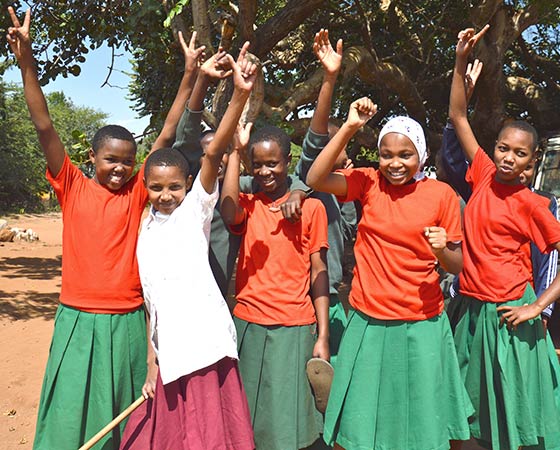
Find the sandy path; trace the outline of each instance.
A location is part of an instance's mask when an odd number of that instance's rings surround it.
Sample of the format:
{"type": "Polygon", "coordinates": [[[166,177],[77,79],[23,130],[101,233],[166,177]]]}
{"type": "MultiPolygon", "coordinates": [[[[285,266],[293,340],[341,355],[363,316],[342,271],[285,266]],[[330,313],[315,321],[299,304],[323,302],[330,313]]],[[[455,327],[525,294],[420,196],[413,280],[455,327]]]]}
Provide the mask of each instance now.
{"type": "Polygon", "coordinates": [[[28,215],[7,217],[9,225],[25,228],[31,228],[39,234],[40,241],[31,243],[25,242],[0,243],[0,392],[0,449],[31,449],[34,435],[35,423],[43,373],[47,358],[60,285],[61,235],[62,226],[59,213],[37,216],[28,215]]]}

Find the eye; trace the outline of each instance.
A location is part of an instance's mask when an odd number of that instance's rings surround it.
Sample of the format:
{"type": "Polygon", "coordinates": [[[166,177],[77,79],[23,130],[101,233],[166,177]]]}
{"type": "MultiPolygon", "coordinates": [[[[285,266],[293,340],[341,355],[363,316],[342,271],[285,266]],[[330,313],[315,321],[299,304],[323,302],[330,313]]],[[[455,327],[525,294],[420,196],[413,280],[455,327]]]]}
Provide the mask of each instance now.
{"type": "Polygon", "coordinates": [[[413,154],[411,153],[405,153],[401,155],[401,158],[407,160],[411,158],[412,158],[413,154]]]}
{"type": "Polygon", "coordinates": [[[272,168],[273,168],[279,163],[275,162],[268,162],[267,165],[267,167],[272,168]]]}
{"type": "Polygon", "coordinates": [[[162,189],[163,188],[159,185],[151,185],[147,188],[149,188],[149,190],[156,192],[160,192],[162,189]]]}
{"type": "Polygon", "coordinates": [[[183,189],[183,186],[179,184],[173,184],[175,185],[171,185],[169,189],[173,191],[179,191],[183,189]]]}
{"type": "Polygon", "coordinates": [[[129,166],[133,166],[135,163],[135,161],[133,160],[126,160],[122,163],[125,165],[129,166]]]}

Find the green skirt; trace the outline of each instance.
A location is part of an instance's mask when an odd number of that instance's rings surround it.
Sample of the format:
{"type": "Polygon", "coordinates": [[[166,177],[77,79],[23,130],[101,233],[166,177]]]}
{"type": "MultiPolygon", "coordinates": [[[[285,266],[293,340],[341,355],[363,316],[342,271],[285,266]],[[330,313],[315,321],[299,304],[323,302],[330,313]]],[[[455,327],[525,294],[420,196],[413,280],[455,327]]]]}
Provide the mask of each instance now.
{"type": "MultiPolygon", "coordinates": [[[[34,445],[35,450],[75,450],[99,431],[139,396],[146,377],[146,322],[143,308],[127,314],[96,314],[83,312],[60,304],[55,317],[54,330],[41,393],[34,445]]],[[[118,449],[125,422],[104,438],[93,448],[99,450],[118,449]]]]}
{"type": "Polygon", "coordinates": [[[514,331],[500,325],[500,315],[496,309],[503,305],[516,306],[534,302],[536,296],[529,285],[522,299],[497,304],[485,302],[466,296],[460,296],[456,313],[455,342],[462,377],[476,412],[470,425],[472,434],[482,446],[499,450],[516,450],[521,446],[533,449],[560,449],[560,417],[555,398],[553,366],[540,317],[521,324],[514,331]]]}
{"type": "Polygon", "coordinates": [[[256,448],[260,450],[295,450],[309,446],[319,439],[322,431],[322,416],[315,408],[311,389],[306,374],[306,363],[312,356],[313,347],[316,340],[315,325],[303,326],[262,326],[234,317],[237,333],[239,357],[239,367],[248,401],[254,433],[256,448]]]}
{"type": "Polygon", "coordinates": [[[407,450],[441,450],[449,448],[449,440],[465,440],[470,438],[468,419],[473,410],[461,380],[448,318],[445,314],[426,320],[409,322],[376,320],[357,311],[350,311],[348,324],[341,345],[325,418],[324,440],[331,445],[337,443],[346,449],[407,450]]]}

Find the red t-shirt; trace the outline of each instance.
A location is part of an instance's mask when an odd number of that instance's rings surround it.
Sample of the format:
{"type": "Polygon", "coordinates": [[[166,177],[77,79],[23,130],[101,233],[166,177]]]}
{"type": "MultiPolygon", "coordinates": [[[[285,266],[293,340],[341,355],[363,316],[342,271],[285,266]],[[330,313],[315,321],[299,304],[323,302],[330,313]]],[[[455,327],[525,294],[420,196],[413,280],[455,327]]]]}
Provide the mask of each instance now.
{"type": "Polygon", "coordinates": [[[531,268],[524,253],[523,246],[532,240],[542,252],[551,251],[554,243],[560,242],[560,224],[550,212],[542,197],[522,185],[513,186],[500,183],[495,180],[496,166],[480,147],[467,172],[466,180],[472,185],[473,193],[464,210],[464,217],[463,270],[460,276],[461,293],[489,302],[502,302],[522,298],[528,282],[532,279],[531,268]]]}
{"type": "Polygon", "coordinates": [[[371,168],[359,168],[339,171],[346,177],[348,188],[347,196],[338,200],[345,201],[359,200],[363,207],[363,214],[358,226],[357,237],[354,250],[356,261],[349,303],[356,309],[372,317],[383,320],[423,320],[440,314],[443,310],[443,298],[436,269],[437,260],[424,234],[424,227],[438,226],[446,229],[449,242],[460,242],[462,238],[460,220],[460,210],[458,197],[448,185],[429,178],[401,186],[391,185],[379,171],[371,168]]]}
{"type": "Polygon", "coordinates": [[[67,155],[59,173],[55,178],[47,169],[47,178],[54,188],[62,210],[63,226],[62,284],[60,300],[63,304],[86,312],[105,313],[124,313],[137,309],[143,302],[136,255],[136,247],[138,232],[142,214],[148,199],[146,190],[142,180],[143,168],[118,191],[113,192],[84,176],[80,170],[72,164],[67,155]]]}
{"type": "MultiPolygon", "coordinates": [[[[283,218],[281,211],[271,211],[272,201],[263,192],[255,194],[240,194],[240,205],[246,212],[244,223],[232,228],[243,233],[237,269],[236,281],[237,303],[232,314],[244,320],[263,325],[279,325],[290,326],[311,324],[317,322],[310,292],[310,273],[311,267],[310,256],[324,248],[328,248],[326,209],[318,199],[306,199],[302,206],[302,216],[299,222],[291,223],[283,218]]],[[[286,200],[289,192],[283,197],[275,202],[279,204],[286,200]]]]}

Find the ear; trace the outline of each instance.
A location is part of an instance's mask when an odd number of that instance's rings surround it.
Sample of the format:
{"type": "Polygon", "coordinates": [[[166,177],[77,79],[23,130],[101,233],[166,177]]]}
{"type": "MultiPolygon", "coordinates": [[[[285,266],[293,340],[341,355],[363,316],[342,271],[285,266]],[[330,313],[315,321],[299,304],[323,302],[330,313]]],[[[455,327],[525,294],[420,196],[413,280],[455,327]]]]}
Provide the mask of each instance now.
{"type": "Polygon", "coordinates": [[[187,177],[186,184],[186,191],[189,192],[191,190],[193,181],[193,177],[194,176],[190,175],[187,177]]]}
{"type": "Polygon", "coordinates": [[[287,163],[288,165],[291,164],[292,159],[292,155],[290,152],[287,156],[286,161],[287,159],[287,163]]]}
{"type": "Polygon", "coordinates": [[[90,148],[88,152],[89,158],[91,163],[94,164],[95,164],[95,154],[92,148],[90,148]]]}

